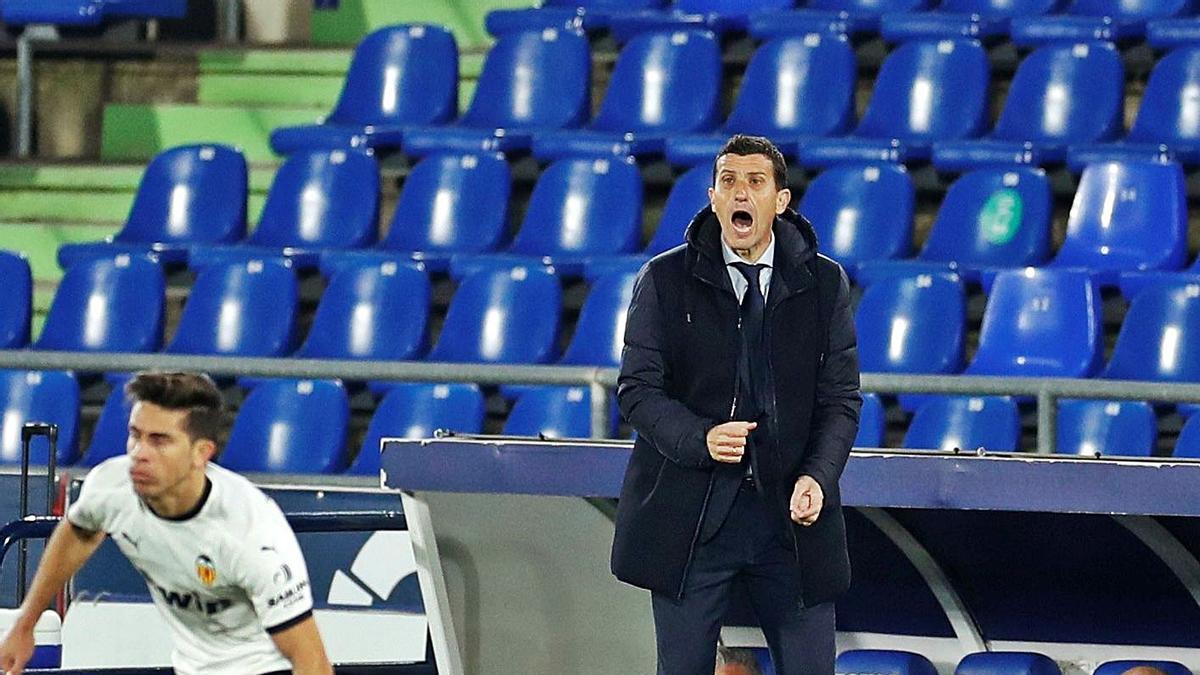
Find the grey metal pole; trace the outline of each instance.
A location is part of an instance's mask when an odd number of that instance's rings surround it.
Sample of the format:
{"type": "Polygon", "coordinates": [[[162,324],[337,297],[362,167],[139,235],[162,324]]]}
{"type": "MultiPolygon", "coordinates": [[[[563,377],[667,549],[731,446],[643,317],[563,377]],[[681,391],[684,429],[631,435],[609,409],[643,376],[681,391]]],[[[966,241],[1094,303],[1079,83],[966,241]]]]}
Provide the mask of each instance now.
{"type": "Polygon", "coordinates": [[[1052,454],[1056,443],[1056,396],[1047,390],[1043,390],[1038,393],[1037,400],[1037,453],[1045,455],[1052,454]]]}
{"type": "Polygon", "coordinates": [[[32,150],[34,91],[34,76],[32,60],[33,53],[31,32],[35,30],[33,26],[27,26],[17,39],[17,105],[18,109],[17,140],[18,158],[27,158],[31,156],[32,150]]]}
{"type": "Polygon", "coordinates": [[[225,0],[224,5],[225,10],[222,31],[222,38],[225,43],[236,44],[239,40],[241,32],[241,4],[240,0],[225,0]]]}
{"type": "Polygon", "coordinates": [[[610,413],[610,402],[607,389],[603,384],[593,381],[590,385],[591,431],[591,438],[608,438],[610,413]]]}

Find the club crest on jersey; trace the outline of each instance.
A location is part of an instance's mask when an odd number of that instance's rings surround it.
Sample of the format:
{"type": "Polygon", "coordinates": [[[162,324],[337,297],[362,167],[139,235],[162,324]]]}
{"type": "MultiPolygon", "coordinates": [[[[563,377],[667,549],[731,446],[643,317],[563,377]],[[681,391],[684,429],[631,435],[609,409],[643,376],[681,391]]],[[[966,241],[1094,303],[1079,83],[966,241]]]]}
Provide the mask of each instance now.
{"type": "Polygon", "coordinates": [[[217,578],[217,571],[210,558],[205,555],[200,555],[196,560],[195,564],[197,575],[202,584],[209,587],[213,586],[217,578]]]}

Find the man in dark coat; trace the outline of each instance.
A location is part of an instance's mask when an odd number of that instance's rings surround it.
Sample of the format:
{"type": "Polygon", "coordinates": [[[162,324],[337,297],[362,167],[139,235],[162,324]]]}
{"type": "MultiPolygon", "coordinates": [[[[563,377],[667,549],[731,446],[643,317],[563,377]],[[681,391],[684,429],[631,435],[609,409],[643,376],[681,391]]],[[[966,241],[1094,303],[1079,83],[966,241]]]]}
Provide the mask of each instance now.
{"type": "Polygon", "coordinates": [[[619,407],[638,435],[622,486],[612,556],[612,570],[619,579],[652,592],[660,675],[711,675],[722,615],[735,579],[744,583],[780,675],[816,675],[834,672],[834,598],[849,586],[850,572],[838,483],[856,433],[860,406],[858,360],[847,278],[838,264],[819,254],[812,225],[790,209],[783,156],[766,138],[735,136],[724,145],[716,160],[709,204],[688,226],[685,244],[655,257],[641,270],[629,309],[618,389],[619,407]]]}

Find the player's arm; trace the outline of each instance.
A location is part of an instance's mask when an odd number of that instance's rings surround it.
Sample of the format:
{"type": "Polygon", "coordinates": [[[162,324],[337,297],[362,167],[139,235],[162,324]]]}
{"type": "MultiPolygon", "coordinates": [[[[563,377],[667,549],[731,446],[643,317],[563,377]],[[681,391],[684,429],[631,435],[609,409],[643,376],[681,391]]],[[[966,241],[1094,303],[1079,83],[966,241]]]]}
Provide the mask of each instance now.
{"type": "Polygon", "coordinates": [[[23,672],[24,665],[33,654],[35,626],[42,613],[65,584],[94,553],[104,539],[105,534],[80,528],[64,518],[52,533],[29,591],[20,608],[18,616],[0,646],[0,672],[16,674],[23,672]]]}
{"type": "Polygon", "coordinates": [[[328,675],[333,673],[332,666],[327,656],[314,618],[310,612],[305,617],[281,630],[273,630],[269,632],[277,648],[292,663],[292,672],[296,675],[328,675]]]}

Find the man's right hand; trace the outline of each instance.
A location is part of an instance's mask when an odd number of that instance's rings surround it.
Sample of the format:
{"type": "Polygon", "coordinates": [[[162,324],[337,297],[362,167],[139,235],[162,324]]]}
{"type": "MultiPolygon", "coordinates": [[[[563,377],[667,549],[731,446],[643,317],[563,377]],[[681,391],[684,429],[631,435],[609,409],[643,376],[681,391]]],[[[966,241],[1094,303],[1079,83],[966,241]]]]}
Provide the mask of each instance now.
{"type": "Polygon", "coordinates": [[[748,435],[757,426],[756,422],[731,421],[716,426],[709,430],[706,437],[707,445],[710,456],[718,462],[733,463],[739,462],[743,456],[748,435]]]}
{"type": "Polygon", "coordinates": [[[31,659],[34,652],[35,643],[33,630],[23,630],[17,626],[13,626],[0,644],[0,673],[7,675],[19,675],[23,673],[25,664],[31,659]]]}

